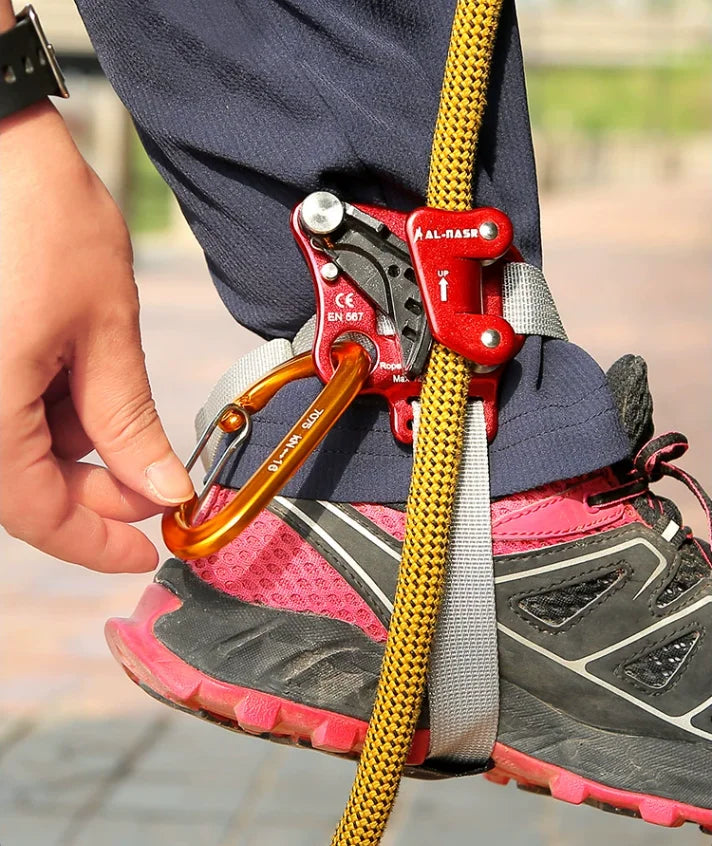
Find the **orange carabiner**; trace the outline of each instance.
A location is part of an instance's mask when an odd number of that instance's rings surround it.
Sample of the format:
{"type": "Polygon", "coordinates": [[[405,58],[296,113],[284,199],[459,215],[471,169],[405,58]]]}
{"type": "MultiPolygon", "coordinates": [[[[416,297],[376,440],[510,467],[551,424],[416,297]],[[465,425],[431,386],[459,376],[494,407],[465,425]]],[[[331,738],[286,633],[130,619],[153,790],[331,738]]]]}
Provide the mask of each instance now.
{"type": "Polygon", "coordinates": [[[295,474],[360,392],[369,374],[372,364],[370,354],[359,344],[352,341],[340,341],[334,345],[333,354],[336,366],[332,377],[309,407],[269,456],[239,491],[233,500],[217,514],[197,525],[193,523],[211,486],[228,460],[251,431],[251,414],[263,408],[280,389],[289,382],[317,374],[311,353],[302,354],[271,371],[232,403],[224,407],[204,433],[186,467],[191,468],[216,427],[227,433],[239,432],[211,472],[201,495],[165,512],[162,524],[163,537],[167,547],[176,556],[186,559],[200,558],[212,554],[227,544],[246,528],[295,474]]]}

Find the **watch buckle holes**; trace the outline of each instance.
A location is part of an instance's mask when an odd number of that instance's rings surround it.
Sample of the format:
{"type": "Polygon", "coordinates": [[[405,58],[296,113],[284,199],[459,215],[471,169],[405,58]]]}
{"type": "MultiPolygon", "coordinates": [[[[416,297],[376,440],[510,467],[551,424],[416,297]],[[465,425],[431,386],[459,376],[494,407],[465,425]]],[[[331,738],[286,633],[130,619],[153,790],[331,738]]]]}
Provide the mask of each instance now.
{"type": "Polygon", "coordinates": [[[33,73],[35,68],[31,58],[26,56],[23,59],[25,73],[29,75],[33,73]]]}
{"type": "Polygon", "coordinates": [[[11,84],[17,82],[17,77],[14,70],[12,66],[6,65],[2,67],[2,76],[5,83],[11,84]]]}

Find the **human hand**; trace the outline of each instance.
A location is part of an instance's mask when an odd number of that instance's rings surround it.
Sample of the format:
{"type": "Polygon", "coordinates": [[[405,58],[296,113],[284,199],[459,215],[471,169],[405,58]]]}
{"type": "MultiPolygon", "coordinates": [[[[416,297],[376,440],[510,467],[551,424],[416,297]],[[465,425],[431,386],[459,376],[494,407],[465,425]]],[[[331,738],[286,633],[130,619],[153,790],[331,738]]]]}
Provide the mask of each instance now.
{"type": "Polygon", "coordinates": [[[83,160],[55,108],[46,101],[0,121],[0,250],[1,262],[0,307],[0,522],[10,534],[56,557],[106,572],[148,571],[157,565],[157,551],[137,528],[127,525],[192,496],[193,488],[187,473],[171,448],[156,412],[146,374],[139,333],[137,292],[133,277],[131,244],[122,215],[99,179],[83,160]],[[78,461],[95,448],[109,469],[78,461]]]}

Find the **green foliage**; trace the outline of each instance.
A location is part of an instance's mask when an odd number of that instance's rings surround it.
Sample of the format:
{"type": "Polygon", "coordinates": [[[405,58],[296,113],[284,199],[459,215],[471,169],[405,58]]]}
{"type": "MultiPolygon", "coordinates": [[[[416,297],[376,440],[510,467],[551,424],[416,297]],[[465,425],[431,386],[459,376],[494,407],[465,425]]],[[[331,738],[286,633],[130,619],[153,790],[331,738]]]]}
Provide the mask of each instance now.
{"type": "Polygon", "coordinates": [[[709,130],[712,125],[712,59],[707,54],[655,67],[606,68],[570,67],[536,67],[528,69],[527,77],[532,121],[536,128],[546,130],[574,130],[599,135],[611,131],[647,132],[672,136],[686,135],[709,130]]]}
{"type": "Polygon", "coordinates": [[[143,148],[136,132],[132,130],[130,134],[129,149],[129,189],[128,218],[131,231],[135,234],[158,232],[166,229],[170,222],[171,208],[171,199],[170,190],[157,171],[143,148]]]}
{"type": "MultiPolygon", "coordinates": [[[[527,77],[532,123],[537,129],[578,131],[597,136],[616,131],[627,131],[665,136],[682,136],[711,130],[712,124],[712,58],[706,54],[663,66],[622,68],[554,67],[533,67],[528,69],[527,77]]],[[[170,192],[143,149],[136,134],[132,131],[130,141],[130,194],[128,214],[132,232],[140,234],[162,231],[169,225],[171,212],[170,192]]]]}

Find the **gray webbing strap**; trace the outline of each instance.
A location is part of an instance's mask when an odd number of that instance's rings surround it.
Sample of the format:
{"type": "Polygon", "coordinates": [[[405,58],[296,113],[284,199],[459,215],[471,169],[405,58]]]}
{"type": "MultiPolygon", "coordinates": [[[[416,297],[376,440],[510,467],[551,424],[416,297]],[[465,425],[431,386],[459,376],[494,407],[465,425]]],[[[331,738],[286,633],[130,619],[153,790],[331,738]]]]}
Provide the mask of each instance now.
{"type": "Polygon", "coordinates": [[[524,263],[507,263],[504,268],[502,289],[503,303],[503,316],[512,326],[517,334],[530,335],[540,335],[552,338],[567,340],[566,334],[544,275],[537,267],[524,263]]]}
{"type": "MultiPolygon", "coordinates": [[[[473,402],[469,405],[461,469],[451,530],[450,559],[429,676],[429,700],[431,731],[430,757],[450,760],[458,764],[480,763],[489,757],[496,738],[499,712],[499,678],[491,532],[488,449],[482,402],[473,402]]],[[[503,314],[518,334],[533,334],[566,340],[566,335],[545,279],[540,270],[524,263],[510,263],[505,266],[503,282],[503,314]]],[[[272,368],[312,346],[316,322],[314,317],[304,325],[291,344],[285,340],[274,340],[254,350],[231,367],[218,382],[196,420],[196,429],[200,433],[221,409],[272,368]]],[[[219,446],[221,434],[217,431],[202,454],[206,467],[211,464],[219,446]]],[[[418,403],[414,403],[414,432],[417,432],[418,403]]]]}
{"type": "MultiPolygon", "coordinates": [[[[555,305],[543,274],[538,268],[524,263],[507,263],[503,275],[503,314],[518,334],[537,334],[566,340],[566,336],[555,305]]],[[[195,422],[196,431],[199,436],[222,408],[270,370],[293,356],[311,349],[316,326],[315,315],[299,331],[292,342],[282,339],[274,340],[262,345],[239,360],[223,375],[213,389],[204,407],[198,412],[195,422]]],[[[223,434],[216,430],[202,454],[203,464],[208,470],[216,455],[223,434]]]]}
{"type": "Polygon", "coordinates": [[[313,315],[301,328],[293,340],[292,345],[295,356],[312,349],[316,330],[316,315],[313,315]]]}
{"type": "Polygon", "coordinates": [[[489,758],[497,736],[499,712],[499,674],[497,648],[497,630],[491,530],[488,448],[484,409],[481,400],[468,404],[465,435],[451,528],[444,593],[432,652],[428,682],[430,729],[429,757],[443,759],[465,766],[483,762],[489,758]]]}
{"type": "MultiPolygon", "coordinates": [[[[292,358],[294,354],[292,344],[286,339],[276,339],[261,345],[238,360],[226,371],[214,387],[205,404],[196,415],[195,422],[196,433],[198,438],[225,405],[232,402],[260,378],[275,367],[292,358]]],[[[223,434],[220,430],[216,429],[200,456],[206,471],[210,469],[217,453],[223,434]]]]}
{"type": "MultiPolygon", "coordinates": [[[[471,402],[468,407],[465,437],[451,527],[447,573],[430,666],[428,685],[430,729],[429,758],[445,759],[464,768],[482,763],[488,759],[496,740],[499,715],[499,675],[491,523],[488,448],[484,411],[482,402],[471,402]]],[[[509,263],[505,268],[503,287],[503,314],[518,334],[532,334],[566,340],[566,335],[544,276],[538,269],[523,263],[509,263]]]]}

